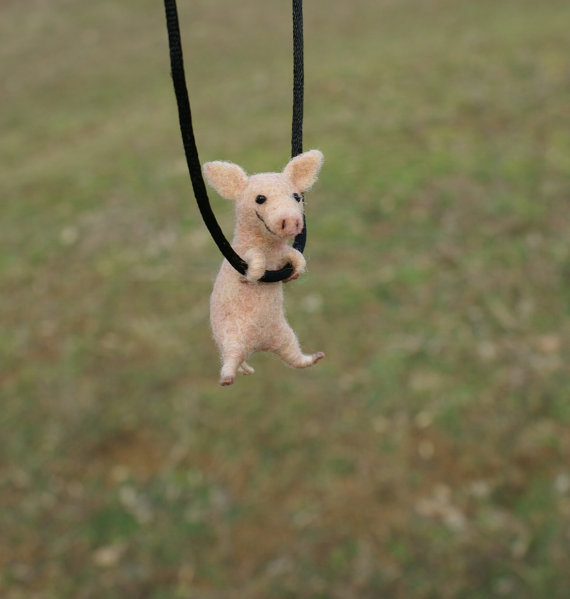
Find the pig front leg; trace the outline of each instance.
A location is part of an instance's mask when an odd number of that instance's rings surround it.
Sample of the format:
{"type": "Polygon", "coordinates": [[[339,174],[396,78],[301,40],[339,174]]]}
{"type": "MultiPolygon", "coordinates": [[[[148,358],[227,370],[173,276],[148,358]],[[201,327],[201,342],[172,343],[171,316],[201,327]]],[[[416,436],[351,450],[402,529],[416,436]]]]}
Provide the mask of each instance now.
{"type": "Polygon", "coordinates": [[[272,350],[277,355],[287,364],[295,368],[305,368],[313,365],[324,357],[324,352],[319,352],[308,355],[302,353],[298,340],[294,332],[286,322],[282,327],[280,336],[281,340],[281,344],[272,350]]]}
{"type": "Polygon", "coordinates": [[[304,273],[306,269],[306,261],[302,253],[292,247],[288,247],[287,251],[285,255],[287,260],[292,264],[294,271],[292,275],[288,278],[283,281],[285,283],[297,279],[300,275],[304,273]]]}
{"type": "Polygon", "coordinates": [[[254,247],[249,249],[244,255],[244,260],[247,262],[248,266],[245,277],[249,283],[257,283],[260,278],[264,275],[266,267],[266,261],[265,254],[259,249],[254,247]]]}

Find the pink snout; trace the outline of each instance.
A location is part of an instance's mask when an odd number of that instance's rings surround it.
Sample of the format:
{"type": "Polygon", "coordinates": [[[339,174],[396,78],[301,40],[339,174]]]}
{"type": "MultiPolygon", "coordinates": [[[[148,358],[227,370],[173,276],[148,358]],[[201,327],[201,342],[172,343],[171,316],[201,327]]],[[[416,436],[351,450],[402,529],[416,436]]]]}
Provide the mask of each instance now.
{"type": "Polygon", "coordinates": [[[281,218],[277,220],[276,232],[282,237],[292,237],[297,235],[301,232],[302,228],[302,217],[298,216],[288,217],[281,218]]]}

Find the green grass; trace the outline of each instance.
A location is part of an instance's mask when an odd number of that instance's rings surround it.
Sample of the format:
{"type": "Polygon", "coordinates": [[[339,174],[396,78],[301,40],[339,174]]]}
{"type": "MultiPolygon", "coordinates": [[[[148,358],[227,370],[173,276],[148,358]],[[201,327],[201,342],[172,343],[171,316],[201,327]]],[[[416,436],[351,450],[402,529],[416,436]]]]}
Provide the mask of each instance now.
{"type": "MultiPolygon", "coordinates": [[[[208,296],[221,259],[202,224],[192,198],[178,131],[161,3],[148,0],[89,3],[4,1],[0,26],[1,101],[0,120],[0,595],[4,599],[145,599],[490,599],[565,599],[569,596],[570,506],[570,243],[570,85],[568,75],[568,3],[482,0],[307,2],[305,148],[319,147],[327,158],[319,183],[308,198],[308,274],[285,288],[288,315],[307,351],[325,350],[327,358],[309,371],[288,370],[272,356],[255,355],[256,374],[227,389],[218,388],[218,358],[208,325],[208,296]]],[[[231,159],[251,171],[278,169],[288,160],[291,94],[290,15],[287,3],[197,1],[180,5],[188,80],[201,159],[231,159]]],[[[231,236],[232,205],[212,196],[221,224],[231,236]]]]}

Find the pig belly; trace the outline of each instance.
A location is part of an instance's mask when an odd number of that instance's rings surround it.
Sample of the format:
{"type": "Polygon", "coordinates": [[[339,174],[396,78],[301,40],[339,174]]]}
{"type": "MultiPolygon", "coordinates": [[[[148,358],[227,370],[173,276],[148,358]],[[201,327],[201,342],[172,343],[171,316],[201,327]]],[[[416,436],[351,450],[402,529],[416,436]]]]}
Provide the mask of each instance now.
{"type": "Polygon", "coordinates": [[[211,298],[211,323],[214,339],[220,348],[235,346],[243,347],[247,354],[257,351],[265,351],[273,349],[278,345],[285,320],[283,312],[283,296],[281,283],[263,284],[244,283],[232,273],[226,273],[223,268],[216,281],[211,298]]]}

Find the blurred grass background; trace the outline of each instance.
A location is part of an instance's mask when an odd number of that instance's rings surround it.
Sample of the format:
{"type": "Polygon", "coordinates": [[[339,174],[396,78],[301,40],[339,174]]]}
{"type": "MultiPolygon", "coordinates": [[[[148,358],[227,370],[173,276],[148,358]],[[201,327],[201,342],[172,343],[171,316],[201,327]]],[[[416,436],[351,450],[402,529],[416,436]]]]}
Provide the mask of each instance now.
{"type": "MultiPolygon", "coordinates": [[[[569,3],[565,0],[356,0],[344,3],[309,0],[305,5],[306,85],[305,148],[319,147],[327,158],[319,183],[308,198],[308,274],[286,287],[288,315],[306,351],[325,350],[326,360],[306,372],[287,369],[273,356],[255,355],[256,374],[225,390],[217,387],[218,359],[208,326],[208,297],[221,258],[202,225],[192,197],[178,131],[161,1],[4,0],[1,4],[0,271],[0,596],[4,599],[59,599],[464,598],[566,599],[570,594],[570,417],[569,332],[570,118],[569,3]]],[[[290,7],[288,2],[180,0],[181,24],[200,159],[232,159],[251,172],[280,169],[288,159],[291,97],[290,7]]],[[[232,229],[232,205],[213,196],[214,207],[229,237],[232,229]]]]}

